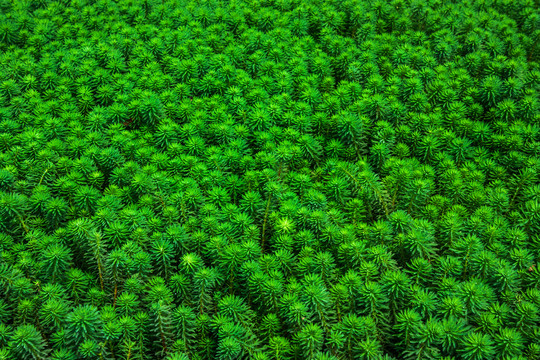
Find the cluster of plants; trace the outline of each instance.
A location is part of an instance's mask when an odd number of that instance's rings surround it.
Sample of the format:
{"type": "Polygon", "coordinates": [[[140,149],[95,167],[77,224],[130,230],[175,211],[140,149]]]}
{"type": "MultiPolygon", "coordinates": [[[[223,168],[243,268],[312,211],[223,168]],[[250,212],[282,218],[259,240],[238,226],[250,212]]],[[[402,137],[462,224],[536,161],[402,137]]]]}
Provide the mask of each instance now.
{"type": "Polygon", "coordinates": [[[540,44],[540,11],[535,0],[233,0],[0,0],[0,359],[125,359],[389,360],[394,359],[535,360],[540,358],[540,44]]]}

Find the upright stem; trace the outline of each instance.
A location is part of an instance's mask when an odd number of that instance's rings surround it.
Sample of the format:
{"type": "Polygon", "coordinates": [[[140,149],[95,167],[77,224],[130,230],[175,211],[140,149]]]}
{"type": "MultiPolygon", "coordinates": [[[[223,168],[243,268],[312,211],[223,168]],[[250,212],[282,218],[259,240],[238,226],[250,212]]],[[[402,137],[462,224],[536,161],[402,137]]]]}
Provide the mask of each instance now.
{"type": "Polygon", "coordinates": [[[116,305],[117,293],[117,282],[115,281],[114,289],[113,302],[113,307],[117,306],[116,305]]]}
{"type": "Polygon", "coordinates": [[[25,223],[23,219],[18,213],[17,211],[17,216],[20,222],[23,227],[24,230],[27,234],[29,231],[29,230],[25,223]]]}

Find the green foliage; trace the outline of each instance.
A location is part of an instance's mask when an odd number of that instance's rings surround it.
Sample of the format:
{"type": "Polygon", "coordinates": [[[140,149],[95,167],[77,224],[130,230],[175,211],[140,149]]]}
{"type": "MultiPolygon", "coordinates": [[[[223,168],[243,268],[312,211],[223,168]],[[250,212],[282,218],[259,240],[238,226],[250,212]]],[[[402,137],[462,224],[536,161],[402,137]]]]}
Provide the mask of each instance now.
{"type": "Polygon", "coordinates": [[[465,359],[492,359],[495,354],[495,350],[493,341],[489,335],[471,332],[463,339],[462,356],[465,359]]]}
{"type": "Polygon", "coordinates": [[[66,321],[69,326],[67,328],[68,332],[67,335],[68,341],[76,346],[76,347],[82,345],[85,341],[92,340],[99,340],[102,336],[102,322],[100,318],[98,310],[95,306],[87,305],[80,305],[70,312],[66,318],[66,321]]]}
{"type": "Polygon", "coordinates": [[[14,330],[9,343],[9,349],[11,354],[16,358],[25,360],[28,359],[47,359],[47,353],[46,344],[42,336],[36,328],[32,325],[21,325],[14,330]]]}
{"type": "Polygon", "coordinates": [[[0,359],[170,359],[340,360],[359,359],[540,359],[540,220],[539,15],[535,1],[292,1],[141,0],[119,1],[0,1],[0,359]]]}
{"type": "Polygon", "coordinates": [[[308,324],[300,330],[300,332],[296,334],[296,339],[302,352],[303,356],[307,359],[313,359],[316,353],[322,349],[323,341],[323,331],[319,325],[313,324],[308,324]]]}

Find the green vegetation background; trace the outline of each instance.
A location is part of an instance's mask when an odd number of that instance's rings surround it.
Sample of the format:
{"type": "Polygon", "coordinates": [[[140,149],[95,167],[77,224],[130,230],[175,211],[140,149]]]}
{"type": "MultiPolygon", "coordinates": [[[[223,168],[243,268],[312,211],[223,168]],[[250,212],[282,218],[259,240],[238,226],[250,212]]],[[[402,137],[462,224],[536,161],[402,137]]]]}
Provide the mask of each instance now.
{"type": "Polygon", "coordinates": [[[538,360],[540,356],[540,231],[539,2],[531,0],[429,1],[302,0],[224,1],[137,0],[0,0],[0,359],[102,360],[187,359],[327,360],[352,359],[538,360]]]}

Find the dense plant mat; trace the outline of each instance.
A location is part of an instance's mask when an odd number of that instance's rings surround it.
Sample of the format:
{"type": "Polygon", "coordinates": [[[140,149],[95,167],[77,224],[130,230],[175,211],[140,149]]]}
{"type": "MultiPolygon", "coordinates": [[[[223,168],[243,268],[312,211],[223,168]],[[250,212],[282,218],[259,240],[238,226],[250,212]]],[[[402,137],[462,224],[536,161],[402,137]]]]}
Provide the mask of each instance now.
{"type": "Polygon", "coordinates": [[[533,0],[431,1],[298,0],[226,1],[136,0],[0,0],[0,359],[102,360],[187,359],[327,360],[492,359],[519,360],[540,358],[540,228],[539,3],[533,0]]]}

